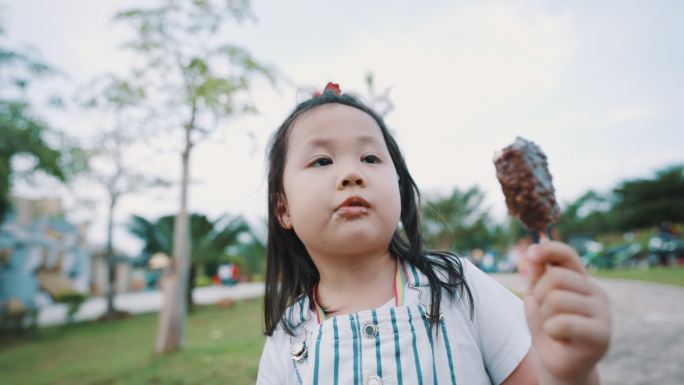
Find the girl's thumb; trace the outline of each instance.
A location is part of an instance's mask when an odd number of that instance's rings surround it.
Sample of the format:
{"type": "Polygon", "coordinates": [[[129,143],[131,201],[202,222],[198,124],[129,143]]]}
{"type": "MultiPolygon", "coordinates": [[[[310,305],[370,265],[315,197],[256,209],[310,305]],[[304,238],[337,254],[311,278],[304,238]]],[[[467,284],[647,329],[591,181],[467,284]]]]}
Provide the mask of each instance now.
{"type": "Polygon", "coordinates": [[[542,330],[542,322],[541,317],[539,311],[539,305],[534,297],[534,296],[528,294],[523,297],[523,299],[528,327],[530,331],[533,341],[537,339],[542,330]]]}

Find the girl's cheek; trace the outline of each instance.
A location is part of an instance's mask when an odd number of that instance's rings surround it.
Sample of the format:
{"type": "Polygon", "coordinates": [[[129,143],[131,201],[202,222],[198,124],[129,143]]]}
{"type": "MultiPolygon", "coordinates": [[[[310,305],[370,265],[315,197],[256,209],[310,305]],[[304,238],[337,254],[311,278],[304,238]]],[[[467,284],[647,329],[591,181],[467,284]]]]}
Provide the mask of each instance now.
{"type": "Polygon", "coordinates": [[[392,217],[392,221],[393,220],[399,221],[401,213],[401,199],[399,187],[398,183],[395,177],[391,178],[395,182],[386,189],[388,195],[386,198],[388,214],[392,217]]]}

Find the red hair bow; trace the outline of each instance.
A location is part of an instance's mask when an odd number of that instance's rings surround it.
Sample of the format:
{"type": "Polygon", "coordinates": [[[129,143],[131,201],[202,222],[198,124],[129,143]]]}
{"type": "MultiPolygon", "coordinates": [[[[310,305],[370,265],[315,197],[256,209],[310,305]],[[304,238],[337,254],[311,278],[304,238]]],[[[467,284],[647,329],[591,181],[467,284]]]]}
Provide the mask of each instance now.
{"type": "Polygon", "coordinates": [[[340,95],[341,94],[341,90],[340,89],[339,84],[330,82],[328,82],[323,91],[324,92],[319,92],[317,91],[313,93],[313,97],[319,97],[323,95],[325,93],[329,91],[336,95],[340,95]]]}

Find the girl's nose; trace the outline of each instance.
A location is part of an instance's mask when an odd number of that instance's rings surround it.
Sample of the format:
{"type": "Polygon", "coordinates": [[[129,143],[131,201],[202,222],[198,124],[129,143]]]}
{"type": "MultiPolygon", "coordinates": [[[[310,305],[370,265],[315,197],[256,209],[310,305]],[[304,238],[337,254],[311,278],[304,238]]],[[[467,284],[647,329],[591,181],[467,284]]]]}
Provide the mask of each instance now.
{"type": "Polygon", "coordinates": [[[338,183],[338,187],[341,189],[348,187],[356,186],[361,187],[365,187],[366,185],[365,178],[357,172],[353,171],[351,172],[345,173],[338,183]]]}

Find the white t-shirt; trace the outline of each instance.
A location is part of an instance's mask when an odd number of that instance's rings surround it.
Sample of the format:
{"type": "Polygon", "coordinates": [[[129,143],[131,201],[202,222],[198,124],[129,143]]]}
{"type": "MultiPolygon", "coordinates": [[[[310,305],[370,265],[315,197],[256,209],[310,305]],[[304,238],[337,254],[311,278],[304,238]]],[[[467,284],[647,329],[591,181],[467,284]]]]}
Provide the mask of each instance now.
{"type": "Polygon", "coordinates": [[[445,291],[442,296],[441,310],[442,314],[437,333],[430,327],[426,317],[426,304],[430,304],[430,291],[427,278],[414,266],[406,265],[407,281],[404,287],[404,305],[396,307],[392,301],[381,308],[328,318],[319,325],[315,314],[309,307],[308,299],[304,296],[286,311],[286,318],[297,334],[293,337],[285,333],[280,324],[266,341],[259,366],[257,385],[296,384],[372,385],[405,384],[499,384],[509,376],[530,350],[531,339],[520,299],[504,287],[466,260],[462,259],[466,280],[473,296],[474,312],[471,319],[469,303],[466,295],[451,301],[445,291]],[[291,347],[303,342],[307,352],[301,360],[296,360],[291,347]]]}

